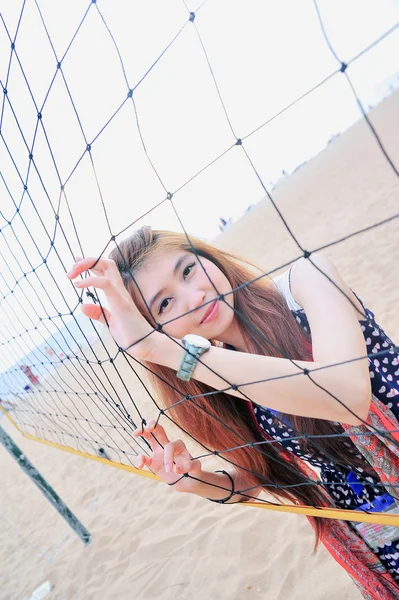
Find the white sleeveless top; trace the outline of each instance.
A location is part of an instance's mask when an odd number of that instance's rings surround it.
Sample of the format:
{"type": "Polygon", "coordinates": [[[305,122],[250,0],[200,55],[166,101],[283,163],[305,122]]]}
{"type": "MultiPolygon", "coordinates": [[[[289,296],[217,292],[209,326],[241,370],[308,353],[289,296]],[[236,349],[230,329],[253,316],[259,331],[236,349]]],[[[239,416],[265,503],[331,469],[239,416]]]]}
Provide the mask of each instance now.
{"type": "Polygon", "coordinates": [[[284,272],[273,279],[274,283],[284,297],[287,303],[289,308],[294,311],[301,310],[302,308],[294,299],[291,292],[290,281],[290,277],[292,265],[284,272]]]}

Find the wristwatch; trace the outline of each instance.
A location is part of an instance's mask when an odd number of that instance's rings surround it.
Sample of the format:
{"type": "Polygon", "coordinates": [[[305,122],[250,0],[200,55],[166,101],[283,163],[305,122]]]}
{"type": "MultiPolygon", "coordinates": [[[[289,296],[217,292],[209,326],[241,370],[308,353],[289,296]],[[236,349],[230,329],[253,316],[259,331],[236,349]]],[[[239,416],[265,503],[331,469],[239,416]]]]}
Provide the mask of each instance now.
{"type": "Polygon", "coordinates": [[[185,353],[176,376],[184,381],[189,381],[196,366],[199,357],[211,348],[211,342],[205,338],[194,334],[187,334],[182,339],[182,343],[185,349],[185,353]]]}

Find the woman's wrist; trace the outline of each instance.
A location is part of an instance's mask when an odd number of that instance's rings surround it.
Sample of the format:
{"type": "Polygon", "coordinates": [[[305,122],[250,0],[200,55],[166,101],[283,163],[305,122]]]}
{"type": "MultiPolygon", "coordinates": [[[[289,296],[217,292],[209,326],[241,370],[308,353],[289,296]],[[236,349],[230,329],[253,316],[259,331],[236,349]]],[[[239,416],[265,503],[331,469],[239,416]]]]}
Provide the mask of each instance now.
{"type": "Polygon", "coordinates": [[[199,477],[200,481],[196,481],[193,485],[187,492],[197,495],[216,502],[224,500],[226,501],[222,503],[231,503],[246,499],[240,495],[235,493],[233,475],[222,471],[216,472],[211,472],[203,470],[199,477]]]}
{"type": "Polygon", "coordinates": [[[175,347],[179,350],[179,346],[166,336],[153,328],[140,338],[141,339],[125,351],[136,359],[147,362],[159,364],[167,366],[166,354],[172,352],[175,347]]]}
{"type": "Polygon", "coordinates": [[[146,361],[170,367],[177,371],[184,355],[185,350],[180,339],[172,338],[157,331],[155,331],[148,339],[149,342],[147,352],[146,361]]]}

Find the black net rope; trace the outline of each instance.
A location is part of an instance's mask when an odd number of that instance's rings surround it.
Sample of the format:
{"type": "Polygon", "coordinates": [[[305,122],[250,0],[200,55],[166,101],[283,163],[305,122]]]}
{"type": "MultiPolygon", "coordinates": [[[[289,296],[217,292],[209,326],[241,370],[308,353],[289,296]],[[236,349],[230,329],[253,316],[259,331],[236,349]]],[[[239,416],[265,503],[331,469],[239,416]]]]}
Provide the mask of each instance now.
{"type": "MultiPolygon", "coordinates": [[[[187,16],[158,56],[135,82],[130,81],[116,37],[97,3],[93,0],[87,7],[64,53],[58,56],[38,1],[34,2],[54,60],[54,70],[42,103],[38,104],[18,52],[18,36],[26,5],[24,1],[14,34],[1,14],[2,32],[10,48],[7,72],[0,82],[3,94],[0,118],[1,143],[12,167],[0,173],[3,189],[13,213],[0,208],[0,257],[2,262],[0,307],[2,318],[0,400],[20,429],[31,436],[88,454],[105,457],[112,462],[134,466],[138,453],[151,453],[148,442],[131,434],[147,423],[139,398],[142,393],[156,410],[157,424],[162,417],[175,426],[169,410],[182,402],[197,404],[197,398],[237,390],[250,402],[250,386],[261,381],[230,382],[224,379],[225,387],[199,396],[185,394],[176,383],[164,380],[180,397],[179,402],[165,409],[147,384],[145,374],[152,367],[141,363],[129,353],[130,347],[116,349],[114,354],[93,322],[85,329],[77,318],[84,296],[101,305],[97,290],[81,292],[74,287],[75,301],[72,306],[54,272],[54,263],[66,273],[74,259],[73,245],[77,244],[82,257],[85,252],[68,198],[68,187],[81,163],[88,157],[101,205],[101,216],[107,224],[109,239],[100,256],[106,256],[111,246],[119,249],[118,240],[148,214],[164,205],[170,206],[195,256],[214,289],[216,299],[227,304],[225,295],[220,294],[204,268],[176,207],[176,199],[186,186],[236,148],[240,151],[297,249],[296,257],[232,290],[231,294],[292,264],[303,257],[322,273],[311,257],[314,253],[370,231],[397,218],[399,212],[321,246],[310,249],[304,248],[261,176],[246,142],[259,131],[330,80],[340,77],[345,79],[374,138],[393,173],[398,176],[398,170],[360,100],[349,74],[351,65],[385,39],[397,32],[398,23],[345,62],[339,58],[326,33],[323,17],[315,0],[314,6],[323,36],[337,64],[336,69],[269,119],[244,135],[238,135],[221,91],[196,19],[204,3],[194,13],[187,8],[187,16]],[[233,141],[226,148],[174,190],[169,189],[146,145],[135,96],[143,83],[188,27],[198,41],[233,141]],[[155,177],[164,190],[163,197],[154,199],[154,206],[116,233],[112,228],[97,171],[93,151],[99,138],[126,105],[132,109],[143,153],[155,177]],[[94,136],[89,137],[75,104],[63,66],[85,22],[94,12],[104,26],[104,34],[110,37],[119,61],[125,86],[125,94],[94,136]],[[81,136],[81,148],[76,148],[76,161],[67,176],[62,177],[51,145],[46,123],[46,106],[56,82],[62,83],[69,99],[81,136]],[[31,142],[25,133],[14,104],[11,68],[18,68],[37,116],[31,142]],[[39,132],[48,152],[59,188],[59,195],[56,202],[43,177],[36,154],[39,132]],[[5,118],[12,119],[28,160],[25,172],[13,153],[13,142],[4,133],[5,118]],[[46,247],[38,243],[37,231],[30,226],[29,215],[35,215],[46,240],[46,247]],[[30,183],[33,177],[47,203],[39,207],[30,183]],[[17,232],[21,230],[41,261],[34,261],[17,232]],[[136,387],[119,370],[121,359],[127,364],[136,387]],[[16,195],[10,182],[17,177],[21,194],[16,195]],[[21,364],[28,353],[31,357],[22,374],[21,364]],[[55,299],[46,282],[50,282],[59,295],[55,299]],[[44,211],[52,216],[52,221],[43,215],[44,211]]],[[[241,444],[233,448],[217,450],[202,445],[202,451],[192,458],[219,457],[239,470],[249,471],[228,457],[235,449],[248,447],[278,464],[284,464],[268,451],[269,444],[279,444],[274,438],[250,443],[236,432],[241,444]]],[[[346,468],[346,464],[332,459],[319,445],[320,438],[349,437],[345,432],[326,436],[305,434],[295,430],[286,440],[305,440],[318,452],[337,465],[346,468]]],[[[239,495],[251,500],[253,488],[234,489],[226,479],[226,487],[220,486],[230,500],[239,495]]],[[[341,400],[315,381],[310,370],[304,369],[290,359],[298,372],[290,377],[306,377],[342,405],[341,400]]],[[[287,356],[249,322],[235,307],[235,315],[264,342],[287,356]]],[[[159,330],[164,332],[165,322],[161,325],[147,303],[128,264],[128,271],[159,330]]],[[[269,478],[257,473],[265,491],[281,487],[269,478]]],[[[388,356],[389,348],[367,355],[371,360],[388,356]]],[[[305,482],[287,487],[321,485],[307,477],[305,482]]],[[[375,430],[375,434],[392,439],[386,431],[375,430]]],[[[186,438],[199,443],[188,431],[182,429],[186,438]]],[[[221,427],[228,427],[223,420],[212,414],[221,427]]],[[[257,498],[261,503],[278,504],[268,499],[257,498]]],[[[204,366],[216,375],[220,375],[199,358],[204,366]]],[[[343,361],[322,368],[331,368],[351,361],[343,361]]],[[[296,471],[294,465],[284,465],[289,470],[296,471]]],[[[359,478],[367,482],[367,476],[359,473],[359,478]]],[[[324,486],[335,486],[334,482],[323,482],[324,486]]],[[[260,382],[272,381],[278,378],[267,378],[260,382]]],[[[323,273],[336,288],[335,282],[323,273]]]]}

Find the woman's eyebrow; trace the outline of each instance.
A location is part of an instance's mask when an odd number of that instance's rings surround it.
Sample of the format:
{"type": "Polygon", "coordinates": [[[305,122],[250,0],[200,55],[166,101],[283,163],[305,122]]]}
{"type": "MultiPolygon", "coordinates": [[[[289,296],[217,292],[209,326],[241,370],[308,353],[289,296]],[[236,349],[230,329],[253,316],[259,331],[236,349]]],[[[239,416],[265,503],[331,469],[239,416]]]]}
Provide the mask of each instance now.
{"type": "MultiPolygon", "coordinates": [[[[185,254],[180,256],[176,262],[176,263],[173,270],[173,276],[175,276],[179,269],[181,265],[185,260],[187,258],[187,254],[185,254]]],[[[156,300],[164,293],[165,289],[166,288],[161,288],[154,296],[151,300],[149,304],[149,308],[152,309],[152,307],[156,300]]]]}

